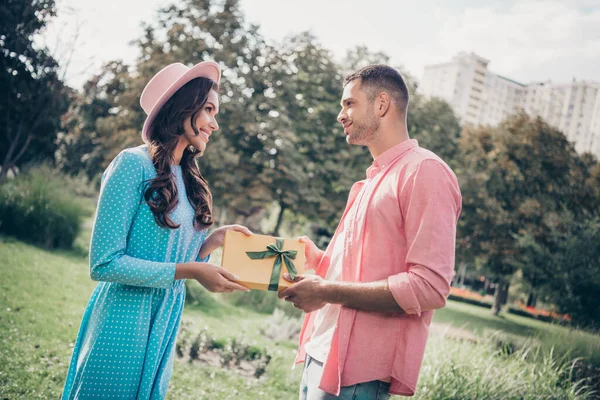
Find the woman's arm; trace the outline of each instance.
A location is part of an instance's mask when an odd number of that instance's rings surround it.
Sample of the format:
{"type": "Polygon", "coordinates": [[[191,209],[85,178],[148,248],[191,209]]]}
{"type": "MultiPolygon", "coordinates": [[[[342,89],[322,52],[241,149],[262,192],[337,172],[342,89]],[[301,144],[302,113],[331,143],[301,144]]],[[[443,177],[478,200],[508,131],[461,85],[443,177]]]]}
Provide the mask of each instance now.
{"type": "Polygon", "coordinates": [[[111,163],[103,175],[101,188],[95,221],[90,246],[90,275],[93,280],[99,281],[116,282],[129,285],[160,288],[168,288],[172,286],[175,277],[176,267],[175,263],[165,262],[155,262],[126,255],[127,239],[134,216],[142,199],[142,189],[144,161],[138,154],[125,150],[118,155],[111,163]]]}

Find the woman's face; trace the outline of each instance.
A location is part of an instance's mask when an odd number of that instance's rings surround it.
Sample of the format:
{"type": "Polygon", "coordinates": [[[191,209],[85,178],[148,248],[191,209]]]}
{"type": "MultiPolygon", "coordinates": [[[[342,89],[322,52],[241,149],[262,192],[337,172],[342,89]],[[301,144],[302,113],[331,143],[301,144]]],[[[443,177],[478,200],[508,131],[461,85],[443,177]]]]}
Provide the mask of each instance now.
{"type": "Polygon", "coordinates": [[[219,108],[219,101],[217,93],[212,89],[209,93],[207,100],[202,109],[194,115],[187,118],[184,122],[184,132],[181,139],[182,141],[186,142],[186,146],[191,145],[202,153],[204,152],[210,137],[213,131],[218,130],[219,126],[215,118],[219,108]],[[197,132],[192,128],[192,117],[195,117],[195,125],[197,132]]]}

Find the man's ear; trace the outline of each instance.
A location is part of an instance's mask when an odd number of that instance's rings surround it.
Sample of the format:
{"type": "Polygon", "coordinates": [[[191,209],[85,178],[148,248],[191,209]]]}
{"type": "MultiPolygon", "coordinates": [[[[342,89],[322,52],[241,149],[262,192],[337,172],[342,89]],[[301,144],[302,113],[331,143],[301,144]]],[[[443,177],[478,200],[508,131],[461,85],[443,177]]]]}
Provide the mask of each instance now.
{"type": "Polygon", "coordinates": [[[391,99],[389,95],[385,92],[381,92],[378,96],[376,100],[376,112],[379,117],[384,117],[390,109],[391,105],[391,99]]]}

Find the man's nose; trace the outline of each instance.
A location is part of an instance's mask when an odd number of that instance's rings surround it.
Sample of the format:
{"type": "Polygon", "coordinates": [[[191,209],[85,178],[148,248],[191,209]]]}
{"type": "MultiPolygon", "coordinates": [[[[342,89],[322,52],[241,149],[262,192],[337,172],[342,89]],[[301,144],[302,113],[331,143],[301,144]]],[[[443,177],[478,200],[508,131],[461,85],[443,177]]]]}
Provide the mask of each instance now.
{"type": "Polygon", "coordinates": [[[348,118],[343,110],[338,114],[337,119],[337,121],[343,124],[344,124],[344,121],[348,118]]]}

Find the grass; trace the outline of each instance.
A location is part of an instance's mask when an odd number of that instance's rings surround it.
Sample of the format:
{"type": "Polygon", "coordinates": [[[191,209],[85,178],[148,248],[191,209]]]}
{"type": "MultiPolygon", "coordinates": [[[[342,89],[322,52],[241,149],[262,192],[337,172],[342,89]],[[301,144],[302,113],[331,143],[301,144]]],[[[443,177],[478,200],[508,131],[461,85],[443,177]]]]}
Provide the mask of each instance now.
{"type": "Polygon", "coordinates": [[[65,376],[77,331],[85,306],[94,285],[84,267],[86,261],[80,257],[63,252],[50,252],[7,238],[1,238],[0,249],[0,258],[2,262],[0,269],[2,280],[0,284],[0,366],[0,397],[17,398],[58,398],[65,376]]]}
{"type": "Polygon", "coordinates": [[[449,300],[446,308],[436,311],[433,321],[440,324],[447,324],[470,331],[479,336],[489,336],[494,331],[499,331],[519,342],[537,343],[546,351],[554,350],[559,356],[566,356],[572,358],[585,358],[593,365],[600,367],[600,336],[591,333],[516,315],[502,312],[499,316],[494,316],[489,309],[449,300]]]}
{"type": "MultiPolygon", "coordinates": [[[[595,362],[600,358],[600,340],[597,336],[512,315],[493,317],[486,309],[449,301],[447,308],[437,311],[434,320],[440,329],[431,334],[424,361],[416,399],[529,399],[537,398],[568,399],[585,399],[586,395],[579,386],[571,384],[569,377],[570,355],[584,355],[595,362]],[[505,352],[490,330],[498,330],[512,339],[534,340],[543,344],[536,350],[527,344],[513,352],[505,352]],[[447,333],[450,329],[471,334],[477,340],[454,338],[447,333]],[[553,346],[561,349],[554,355],[551,350],[553,346]]],[[[82,254],[87,246],[87,237],[81,238],[79,251],[48,251],[5,237],[0,237],[0,362],[0,398],[19,399],[42,398],[59,398],[81,317],[95,283],[89,280],[87,262],[82,254]]],[[[195,331],[205,328],[216,338],[240,338],[267,350],[273,358],[261,379],[247,378],[227,370],[177,359],[169,391],[170,399],[287,399],[296,397],[302,368],[291,369],[297,343],[290,341],[273,342],[259,332],[270,316],[231,305],[221,296],[209,295],[211,301],[186,304],[183,318],[195,331]]],[[[218,262],[217,254],[212,262],[218,262]]]]}

